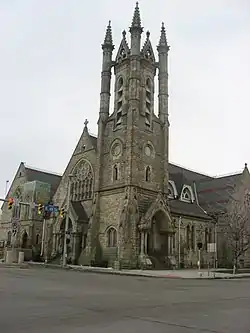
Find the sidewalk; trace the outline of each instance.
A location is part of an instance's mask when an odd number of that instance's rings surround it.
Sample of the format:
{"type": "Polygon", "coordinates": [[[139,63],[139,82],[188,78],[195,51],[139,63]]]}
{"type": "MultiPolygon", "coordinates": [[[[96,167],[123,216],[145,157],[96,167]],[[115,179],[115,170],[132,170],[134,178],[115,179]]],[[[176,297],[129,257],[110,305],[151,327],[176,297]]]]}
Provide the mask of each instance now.
{"type": "Polygon", "coordinates": [[[25,269],[33,267],[49,268],[56,269],[61,269],[72,270],[82,272],[90,272],[94,273],[107,274],[128,276],[132,276],[154,278],[161,278],[184,279],[235,279],[250,278],[250,273],[245,273],[233,275],[234,274],[220,272],[203,270],[199,271],[194,269],[170,270],[116,270],[112,268],[93,267],[87,266],[67,265],[69,266],[64,267],[54,264],[49,264],[33,262],[29,262],[22,264],[11,264],[0,263],[0,267],[11,268],[21,268],[25,269]]]}

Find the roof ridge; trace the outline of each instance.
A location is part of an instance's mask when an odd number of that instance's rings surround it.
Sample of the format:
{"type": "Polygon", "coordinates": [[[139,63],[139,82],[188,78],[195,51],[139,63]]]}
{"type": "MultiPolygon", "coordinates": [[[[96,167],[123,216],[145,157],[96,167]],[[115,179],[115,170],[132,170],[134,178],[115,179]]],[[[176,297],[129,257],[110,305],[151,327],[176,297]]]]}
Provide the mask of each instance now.
{"type": "Polygon", "coordinates": [[[46,170],[42,169],[27,165],[25,165],[25,169],[27,169],[39,172],[48,174],[56,176],[58,176],[62,177],[62,174],[54,172],[53,172],[46,170]]]}
{"type": "Polygon", "coordinates": [[[214,179],[219,179],[228,177],[232,176],[241,175],[242,173],[242,171],[239,171],[235,172],[226,174],[218,175],[219,176],[214,176],[214,179]]]}
{"type": "Polygon", "coordinates": [[[170,161],[169,160],[169,164],[173,164],[172,165],[186,170],[197,174],[204,175],[202,176],[213,178],[213,176],[207,174],[191,169],[188,168],[176,163],[174,163],[170,161]]]}

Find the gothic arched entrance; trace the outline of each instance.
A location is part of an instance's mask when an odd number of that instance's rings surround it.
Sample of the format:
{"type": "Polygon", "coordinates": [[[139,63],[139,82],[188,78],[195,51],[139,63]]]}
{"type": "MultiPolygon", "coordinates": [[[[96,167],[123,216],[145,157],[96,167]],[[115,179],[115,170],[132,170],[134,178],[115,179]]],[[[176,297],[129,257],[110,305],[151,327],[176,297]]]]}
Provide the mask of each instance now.
{"type": "Polygon", "coordinates": [[[148,231],[147,242],[147,254],[157,262],[158,268],[160,263],[162,266],[170,266],[171,256],[173,255],[174,243],[174,239],[175,235],[170,218],[164,211],[159,210],[152,216],[151,226],[148,231]]]}

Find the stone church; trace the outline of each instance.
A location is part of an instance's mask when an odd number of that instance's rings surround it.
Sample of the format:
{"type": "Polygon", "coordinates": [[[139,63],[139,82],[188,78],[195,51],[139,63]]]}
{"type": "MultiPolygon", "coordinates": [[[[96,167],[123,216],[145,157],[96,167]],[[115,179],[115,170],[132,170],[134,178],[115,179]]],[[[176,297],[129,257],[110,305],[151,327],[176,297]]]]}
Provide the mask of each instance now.
{"type": "MultiPolygon", "coordinates": [[[[124,30],[118,50],[114,53],[111,25],[109,21],[102,47],[103,54],[101,80],[100,107],[98,118],[98,137],[90,136],[86,120],[82,135],[62,176],[48,173],[21,164],[7,195],[26,202],[45,203],[49,201],[60,207],[65,207],[69,214],[69,242],[68,257],[72,263],[127,268],[135,268],[149,266],[155,268],[184,267],[196,267],[198,259],[197,242],[201,243],[201,265],[205,267],[214,259],[207,251],[207,244],[215,241],[216,236],[214,227],[217,221],[213,214],[222,202],[227,202],[227,186],[249,175],[247,165],[242,172],[225,177],[215,178],[169,163],[168,57],[170,48],[167,41],[164,24],[162,24],[156,55],[152,48],[149,31],[143,41],[143,31],[138,4],[136,4],[128,38],[124,30]],[[158,101],[158,111],[154,108],[155,94],[155,77],[157,73],[159,82],[158,101]],[[114,91],[111,92],[111,74],[114,70],[114,91]],[[70,196],[70,205],[66,207],[67,191],[70,196]],[[110,94],[114,94],[114,106],[110,104],[110,94]],[[41,200],[41,187],[46,194],[41,200]]],[[[19,218],[20,223],[16,238],[16,247],[29,249],[41,248],[42,221],[35,208],[31,206],[21,206],[17,209],[9,211],[4,203],[1,223],[0,240],[7,241],[7,246],[12,243],[11,224],[13,216],[19,218]]],[[[65,230],[65,218],[55,216],[48,221],[46,228],[46,254],[50,261],[56,262],[62,255],[65,230]]],[[[216,259],[223,261],[226,255],[218,250],[216,254],[216,259]]]]}

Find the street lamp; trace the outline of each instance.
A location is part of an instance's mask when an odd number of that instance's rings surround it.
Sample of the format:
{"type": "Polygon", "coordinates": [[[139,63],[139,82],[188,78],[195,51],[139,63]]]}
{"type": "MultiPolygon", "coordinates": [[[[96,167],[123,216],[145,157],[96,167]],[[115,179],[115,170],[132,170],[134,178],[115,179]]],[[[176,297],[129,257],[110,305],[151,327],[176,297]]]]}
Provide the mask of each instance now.
{"type": "Polygon", "coordinates": [[[73,176],[71,173],[68,177],[68,185],[67,196],[66,203],[67,207],[66,216],[65,229],[64,240],[63,257],[63,266],[66,266],[67,264],[67,237],[69,226],[69,207],[70,203],[71,187],[71,181],[73,176]]]}

